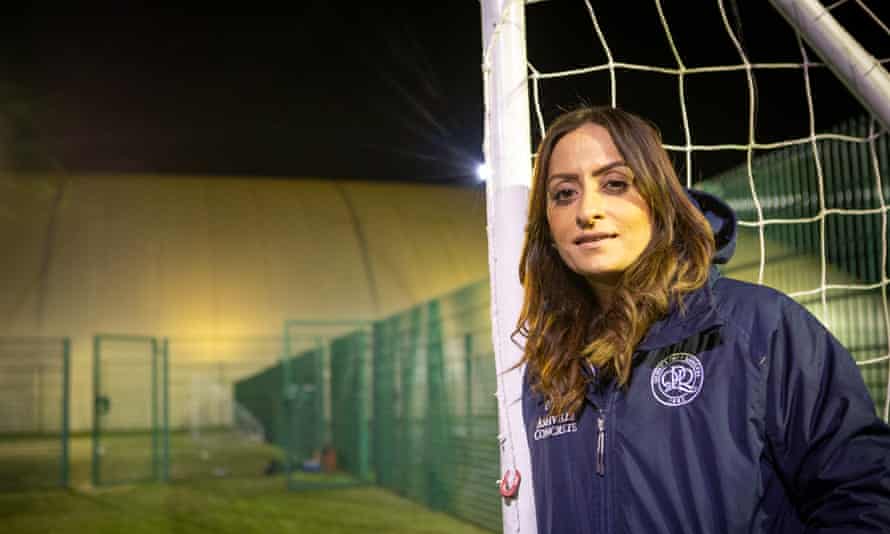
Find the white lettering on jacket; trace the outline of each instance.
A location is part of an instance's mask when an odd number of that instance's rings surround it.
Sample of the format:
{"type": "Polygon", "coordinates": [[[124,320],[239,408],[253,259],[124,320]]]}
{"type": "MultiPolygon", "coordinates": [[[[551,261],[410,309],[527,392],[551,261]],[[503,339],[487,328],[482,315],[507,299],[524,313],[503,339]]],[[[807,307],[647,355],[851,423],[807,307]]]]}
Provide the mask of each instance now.
{"type": "Polygon", "coordinates": [[[575,413],[566,412],[559,415],[549,415],[539,416],[536,425],[536,429],[533,436],[536,441],[550,438],[573,432],[577,432],[577,425],[575,413]]]}

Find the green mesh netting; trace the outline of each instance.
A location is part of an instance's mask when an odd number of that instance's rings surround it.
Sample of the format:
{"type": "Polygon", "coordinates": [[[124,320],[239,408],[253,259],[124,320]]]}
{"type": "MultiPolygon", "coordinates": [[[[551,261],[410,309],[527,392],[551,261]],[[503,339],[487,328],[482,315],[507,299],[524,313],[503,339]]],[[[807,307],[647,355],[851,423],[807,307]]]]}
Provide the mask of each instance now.
{"type": "Polygon", "coordinates": [[[323,355],[321,349],[307,352],[284,361],[290,392],[287,403],[288,423],[286,433],[285,444],[291,459],[301,463],[320,456],[325,440],[326,425],[323,402],[325,387],[322,375],[322,365],[323,355]]]}
{"type": "Polygon", "coordinates": [[[360,331],[333,340],[331,344],[331,445],[337,454],[338,468],[362,480],[371,480],[370,451],[370,420],[368,378],[369,353],[371,346],[368,332],[360,331]]]}
{"type": "Polygon", "coordinates": [[[497,417],[495,370],[490,340],[488,283],[479,283],[375,323],[374,378],[373,394],[374,406],[373,458],[378,484],[430,506],[494,530],[500,530],[500,501],[494,482],[498,478],[497,417]]]}
{"type": "Polygon", "coordinates": [[[283,404],[282,395],[283,373],[282,366],[280,364],[268,368],[254,375],[234,383],[234,395],[236,402],[248,409],[261,423],[264,430],[264,439],[270,443],[281,444],[284,440],[281,432],[284,427],[284,414],[281,408],[283,404]]]}
{"type": "Polygon", "coordinates": [[[282,382],[287,436],[282,443],[286,451],[288,487],[292,489],[305,489],[363,484],[373,480],[371,457],[371,407],[369,387],[371,380],[371,354],[374,341],[370,323],[359,321],[287,321],[285,325],[283,366],[285,370],[282,382]]]}
{"type": "Polygon", "coordinates": [[[492,529],[500,529],[500,499],[495,486],[499,468],[494,360],[490,341],[488,284],[481,282],[373,323],[288,321],[285,328],[285,347],[306,347],[308,338],[318,347],[283,360],[285,375],[283,383],[288,437],[285,441],[293,467],[290,488],[305,488],[370,481],[429,506],[492,529]],[[306,459],[318,458],[322,473],[314,474],[302,467],[306,459]]]}

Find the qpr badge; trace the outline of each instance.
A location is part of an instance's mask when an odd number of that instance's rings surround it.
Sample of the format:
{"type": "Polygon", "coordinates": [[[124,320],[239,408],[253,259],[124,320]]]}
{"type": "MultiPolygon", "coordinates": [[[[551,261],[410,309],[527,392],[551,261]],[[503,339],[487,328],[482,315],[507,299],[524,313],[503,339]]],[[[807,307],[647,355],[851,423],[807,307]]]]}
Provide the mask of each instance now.
{"type": "Polygon", "coordinates": [[[674,407],[687,404],[695,398],[702,388],[704,376],[703,367],[700,360],[694,355],[689,353],[674,353],[659,362],[652,372],[650,381],[652,394],[659,403],[669,407],[674,407]]]}

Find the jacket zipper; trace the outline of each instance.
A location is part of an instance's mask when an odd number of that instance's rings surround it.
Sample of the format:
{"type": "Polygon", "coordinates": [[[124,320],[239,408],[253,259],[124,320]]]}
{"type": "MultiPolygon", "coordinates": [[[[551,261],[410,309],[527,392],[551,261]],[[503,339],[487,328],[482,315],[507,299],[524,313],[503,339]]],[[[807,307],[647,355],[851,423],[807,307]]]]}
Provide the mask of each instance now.
{"type": "Polygon", "coordinates": [[[597,426],[598,430],[597,437],[596,466],[596,473],[601,477],[605,475],[605,415],[601,410],[597,420],[597,426]]]}
{"type": "MultiPolygon", "coordinates": [[[[606,413],[615,413],[614,409],[615,402],[618,396],[618,390],[613,388],[606,399],[606,408],[600,411],[598,422],[598,442],[600,454],[598,456],[598,469],[602,482],[602,499],[603,505],[602,512],[602,532],[607,533],[613,531],[611,527],[612,523],[612,516],[611,493],[609,489],[611,485],[609,479],[605,479],[606,461],[606,443],[605,439],[606,425],[606,413]]],[[[612,426],[613,438],[615,435],[615,421],[613,421],[612,426]]]]}

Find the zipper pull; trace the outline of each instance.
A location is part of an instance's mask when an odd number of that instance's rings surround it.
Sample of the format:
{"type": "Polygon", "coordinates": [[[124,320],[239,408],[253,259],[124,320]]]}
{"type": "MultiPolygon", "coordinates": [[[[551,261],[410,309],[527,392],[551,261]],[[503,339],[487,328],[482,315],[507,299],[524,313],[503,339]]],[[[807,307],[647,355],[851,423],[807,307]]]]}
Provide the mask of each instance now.
{"type": "Polygon", "coordinates": [[[605,417],[602,413],[598,416],[597,423],[598,428],[597,441],[596,466],[597,475],[604,476],[605,472],[604,450],[605,448],[605,417]]]}

